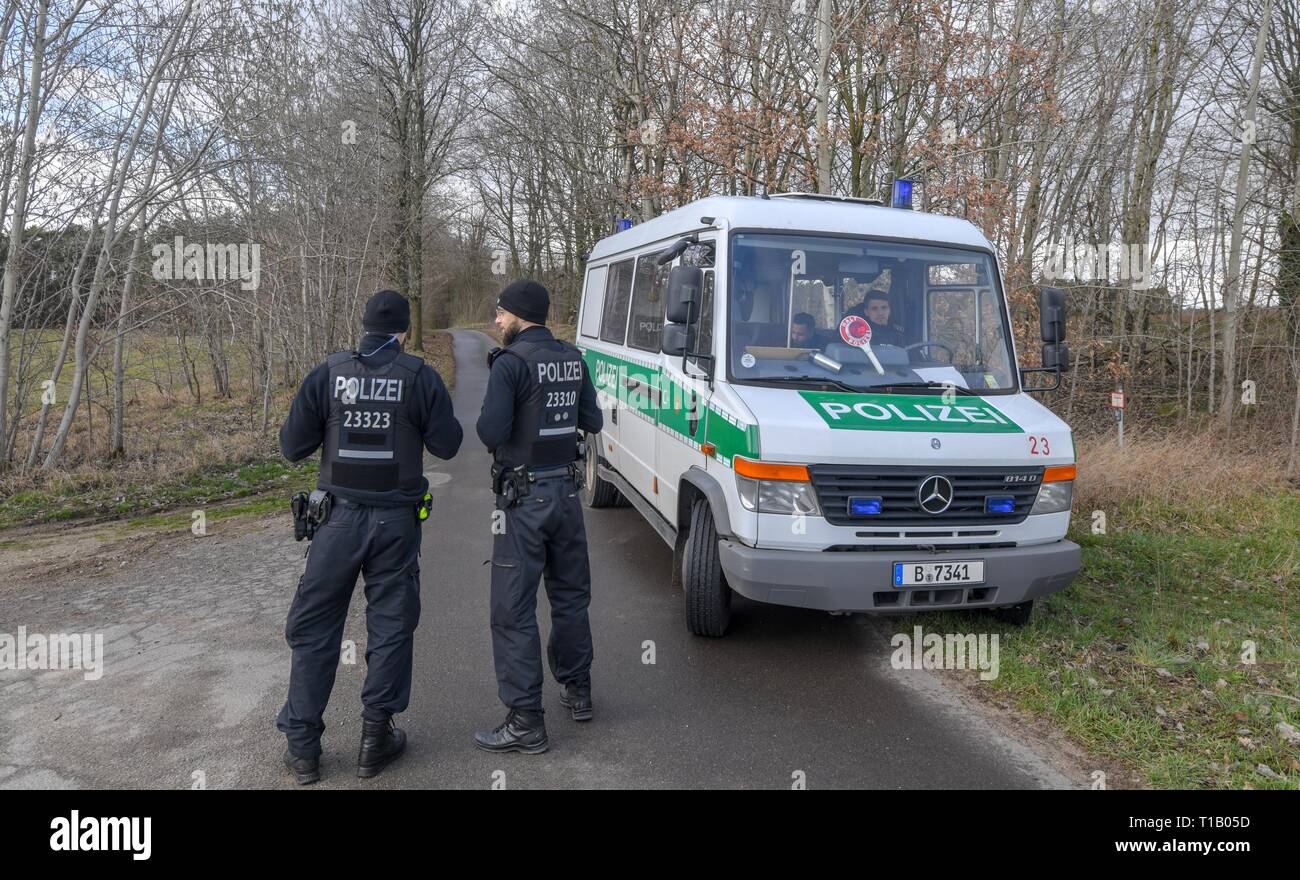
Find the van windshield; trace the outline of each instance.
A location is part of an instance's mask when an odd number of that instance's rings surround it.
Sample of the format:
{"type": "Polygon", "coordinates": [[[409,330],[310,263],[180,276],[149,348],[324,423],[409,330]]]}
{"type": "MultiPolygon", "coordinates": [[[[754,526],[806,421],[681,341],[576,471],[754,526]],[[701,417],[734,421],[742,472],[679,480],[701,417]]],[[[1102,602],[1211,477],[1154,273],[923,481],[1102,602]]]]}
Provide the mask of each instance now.
{"type": "Polygon", "coordinates": [[[730,251],[729,300],[729,376],[738,383],[825,386],[916,393],[918,388],[954,386],[982,394],[1015,391],[1015,372],[995,265],[985,252],[920,244],[906,244],[845,237],[762,233],[733,234],[730,251]]]}

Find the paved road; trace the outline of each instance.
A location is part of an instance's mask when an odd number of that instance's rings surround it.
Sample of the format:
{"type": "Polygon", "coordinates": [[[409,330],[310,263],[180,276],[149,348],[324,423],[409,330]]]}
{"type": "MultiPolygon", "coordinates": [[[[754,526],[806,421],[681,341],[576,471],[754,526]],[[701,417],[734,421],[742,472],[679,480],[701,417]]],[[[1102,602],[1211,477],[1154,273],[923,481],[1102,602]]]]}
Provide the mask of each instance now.
{"type": "MultiPolygon", "coordinates": [[[[487,485],[488,457],[472,430],[485,387],[487,337],[471,331],[456,332],[456,411],[467,432],[461,453],[453,462],[428,461],[436,508],[425,528],[422,552],[423,617],[417,635],[413,706],[398,719],[413,739],[408,754],[376,780],[361,783],[354,774],[364,662],[342,666],[327,718],[322,787],[509,787],[696,787],[789,788],[799,773],[809,788],[1025,788],[1074,784],[1047,761],[964,707],[930,673],[891,670],[889,635],[913,625],[738,602],[727,638],[707,641],[690,635],[684,627],[681,594],[669,586],[670,552],[631,508],[587,512],[592,562],[596,721],[579,726],[562,713],[552,681],[545,686],[552,749],[542,756],[490,756],[470,746],[471,731],[500,722],[487,624],[491,497],[487,485]],[[655,663],[642,662],[650,641],[655,663]]],[[[62,581],[0,585],[0,632],[104,633],[106,658],[104,677],[90,682],[81,672],[0,670],[0,787],[191,787],[199,778],[209,787],[285,787],[289,783],[277,764],[284,742],[273,725],[287,682],[288,652],[282,637],[284,615],[304,560],[283,519],[223,530],[218,522],[204,539],[181,535],[135,557],[62,581]]],[[[364,655],[363,598],[357,589],[345,637],[364,655]]]]}

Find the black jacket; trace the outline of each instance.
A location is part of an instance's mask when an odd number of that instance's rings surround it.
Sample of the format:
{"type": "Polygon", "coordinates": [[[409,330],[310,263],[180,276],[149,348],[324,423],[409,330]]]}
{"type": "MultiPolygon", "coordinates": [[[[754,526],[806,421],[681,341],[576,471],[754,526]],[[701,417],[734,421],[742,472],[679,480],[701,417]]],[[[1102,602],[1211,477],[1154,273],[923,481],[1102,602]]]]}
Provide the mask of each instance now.
{"type": "Polygon", "coordinates": [[[902,347],[906,345],[902,328],[896,325],[880,325],[868,318],[864,306],[860,304],[846,311],[844,318],[850,315],[856,315],[866,320],[872,331],[871,345],[888,344],[902,347]]]}
{"type": "MultiPolygon", "coordinates": [[[[479,438],[491,452],[507,442],[512,432],[516,409],[523,403],[530,381],[525,363],[519,358],[512,356],[502,356],[496,358],[491,368],[482,410],[476,427],[479,438]]],[[[584,361],[582,369],[582,383],[578,403],[578,428],[588,434],[598,433],[603,427],[603,415],[598,405],[596,392],[584,361]]],[[[524,330],[518,335],[517,340],[544,344],[548,342],[559,345],[547,327],[535,326],[524,330]]]]}
{"type": "MultiPolygon", "coordinates": [[[[314,453],[323,444],[325,426],[330,407],[329,370],[327,363],[321,363],[307,375],[294,398],[290,412],[279,433],[281,452],[292,461],[298,461],[314,453]]],[[[433,455],[444,460],[455,457],[463,438],[463,430],[453,413],[450,395],[437,371],[427,364],[416,375],[412,393],[414,420],[421,432],[425,448],[433,455]]],[[[391,337],[387,334],[366,333],[356,350],[362,353],[373,352],[366,360],[370,363],[381,365],[391,362],[401,350],[397,341],[386,343],[391,337]]],[[[361,493],[351,500],[371,504],[396,504],[419,501],[428,488],[426,479],[418,492],[361,493]]]]}

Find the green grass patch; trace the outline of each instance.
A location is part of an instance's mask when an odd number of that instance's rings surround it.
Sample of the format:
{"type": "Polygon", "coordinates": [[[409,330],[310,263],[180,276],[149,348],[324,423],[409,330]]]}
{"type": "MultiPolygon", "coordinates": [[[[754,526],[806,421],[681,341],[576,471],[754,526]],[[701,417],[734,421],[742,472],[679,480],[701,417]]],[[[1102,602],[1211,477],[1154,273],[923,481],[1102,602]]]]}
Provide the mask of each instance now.
{"type": "Polygon", "coordinates": [[[154,482],[143,478],[96,487],[61,486],[20,491],[0,501],[0,529],[16,526],[104,517],[135,517],[138,524],[169,524],[172,518],[179,517],[188,523],[191,509],[276,492],[274,498],[259,501],[247,511],[240,509],[236,513],[210,511],[209,518],[254,511],[256,504],[284,504],[295,491],[314,487],[319,461],[314,457],[295,465],[279,457],[241,464],[219,463],[154,482]],[[180,512],[148,515],[153,511],[168,511],[180,508],[180,512]]]}
{"type": "Polygon", "coordinates": [[[926,630],[969,632],[986,625],[1001,633],[999,678],[981,685],[1010,699],[1022,709],[1047,718],[1093,754],[1121,764],[1157,788],[1300,788],[1300,749],[1277,730],[1278,723],[1300,726],[1300,496],[1281,491],[1217,506],[1162,508],[1150,505],[1108,512],[1107,534],[1092,534],[1092,518],[1076,514],[1072,538],[1083,546],[1083,573],[1069,589],[1038,602],[1030,625],[1020,630],[966,615],[946,614],[927,617],[926,630]]]}
{"type": "MultiPolygon", "coordinates": [[[[205,519],[208,524],[241,516],[263,516],[280,511],[289,517],[288,494],[282,496],[278,493],[233,503],[225,503],[205,509],[205,519]]],[[[123,525],[127,531],[179,529],[177,530],[189,530],[192,524],[192,511],[182,510],[155,515],[132,518],[123,525]]]]}

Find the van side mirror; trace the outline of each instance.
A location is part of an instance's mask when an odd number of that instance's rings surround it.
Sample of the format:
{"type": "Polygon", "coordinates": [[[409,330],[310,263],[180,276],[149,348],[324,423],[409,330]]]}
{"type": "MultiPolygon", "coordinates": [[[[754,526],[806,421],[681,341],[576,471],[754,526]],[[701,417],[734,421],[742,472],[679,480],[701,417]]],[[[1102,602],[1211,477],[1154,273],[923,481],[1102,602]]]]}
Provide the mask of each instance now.
{"type": "Polygon", "coordinates": [[[1042,361],[1043,367],[1050,370],[1069,371],[1071,366],[1069,349],[1068,345],[1063,343],[1045,343],[1042,347],[1042,361]]]}
{"type": "Polygon", "coordinates": [[[1055,391],[1061,386],[1061,375],[1071,369],[1069,347],[1064,342],[1066,334],[1067,312],[1064,291],[1058,288],[1042,287],[1039,294],[1040,332],[1042,343],[1042,368],[1020,368],[1022,390],[1033,392],[1055,391]],[[1056,377],[1053,385],[1040,387],[1025,387],[1025,376],[1032,373],[1051,373],[1056,377]]]}
{"type": "Polygon", "coordinates": [[[1060,343],[1066,339],[1066,327],[1067,311],[1064,291],[1058,288],[1042,287],[1039,294],[1040,328],[1041,341],[1045,343],[1060,343]]]}
{"type": "MultiPolygon", "coordinates": [[[[668,281],[666,312],[666,320],[673,324],[683,325],[696,322],[699,318],[703,275],[702,268],[691,266],[676,266],[671,269],[668,281]]],[[[665,346],[664,351],[669,351],[665,346]]]]}
{"type": "Polygon", "coordinates": [[[689,325],[682,323],[667,323],[663,325],[661,340],[661,349],[664,353],[674,357],[682,356],[694,351],[697,335],[697,329],[695,324],[689,325]]]}

